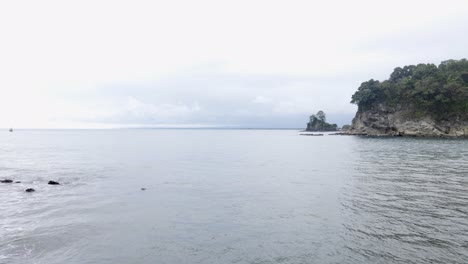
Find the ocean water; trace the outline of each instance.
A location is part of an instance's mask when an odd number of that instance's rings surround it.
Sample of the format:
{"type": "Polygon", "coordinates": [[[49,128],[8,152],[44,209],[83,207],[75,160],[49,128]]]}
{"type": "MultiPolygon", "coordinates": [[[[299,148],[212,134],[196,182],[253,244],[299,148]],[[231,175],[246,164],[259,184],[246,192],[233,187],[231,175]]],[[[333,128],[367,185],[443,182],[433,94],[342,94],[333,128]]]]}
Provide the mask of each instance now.
{"type": "Polygon", "coordinates": [[[138,263],[367,263],[468,263],[468,140],[450,140],[399,138],[374,138],[343,136],[303,137],[296,131],[278,130],[37,130],[19,130],[12,133],[0,131],[0,179],[12,179],[22,183],[0,184],[0,263],[66,264],[103,263],[115,264],[138,263]],[[47,185],[48,180],[60,181],[60,186],[47,185]],[[25,188],[36,188],[36,193],[24,193],[25,188]]]}

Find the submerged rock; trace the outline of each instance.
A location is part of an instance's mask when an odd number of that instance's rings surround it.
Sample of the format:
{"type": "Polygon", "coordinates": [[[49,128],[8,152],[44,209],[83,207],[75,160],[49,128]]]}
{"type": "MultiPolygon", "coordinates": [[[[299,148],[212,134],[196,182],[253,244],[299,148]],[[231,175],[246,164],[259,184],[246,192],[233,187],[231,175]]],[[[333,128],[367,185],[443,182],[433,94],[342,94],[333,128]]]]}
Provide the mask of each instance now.
{"type": "Polygon", "coordinates": [[[21,183],[21,181],[17,181],[14,183],[21,183]]]}
{"type": "Polygon", "coordinates": [[[29,188],[24,191],[26,192],[35,192],[35,189],[31,188],[29,188]]]}
{"type": "Polygon", "coordinates": [[[49,181],[48,184],[51,185],[60,185],[60,183],[55,181],[49,181]]]}
{"type": "Polygon", "coordinates": [[[145,188],[141,188],[142,191],[145,191],[147,189],[145,188]]]}
{"type": "Polygon", "coordinates": [[[13,183],[13,180],[9,179],[3,179],[5,180],[0,180],[1,183],[13,183]]]}

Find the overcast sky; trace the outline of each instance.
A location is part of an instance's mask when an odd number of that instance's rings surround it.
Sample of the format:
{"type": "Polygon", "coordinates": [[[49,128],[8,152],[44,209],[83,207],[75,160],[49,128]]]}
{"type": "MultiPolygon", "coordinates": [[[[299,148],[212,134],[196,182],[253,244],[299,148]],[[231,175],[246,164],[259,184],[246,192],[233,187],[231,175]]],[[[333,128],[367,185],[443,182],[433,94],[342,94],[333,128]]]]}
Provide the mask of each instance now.
{"type": "Polygon", "coordinates": [[[357,108],[348,102],[360,83],[369,79],[386,79],[395,67],[420,63],[436,63],[448,59],[468,58],[468,1],[370,1],[257,1],[253,0],[220,1],[136,1],[62,1],[14,1],[0,2],[0,127],[31,128],[78,128],[152,126],[293,127],[304,127],[310,114],[323,110],[328,114],[328,121],[342,125],[350,122],[357,108]]]}

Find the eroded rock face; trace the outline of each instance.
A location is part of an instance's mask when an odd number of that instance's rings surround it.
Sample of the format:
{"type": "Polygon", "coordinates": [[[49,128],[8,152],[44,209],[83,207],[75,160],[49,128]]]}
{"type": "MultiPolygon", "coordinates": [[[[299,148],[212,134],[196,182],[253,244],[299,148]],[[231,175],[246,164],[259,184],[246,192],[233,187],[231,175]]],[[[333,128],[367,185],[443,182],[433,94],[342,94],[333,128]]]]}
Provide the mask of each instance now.
{"type": "Polygon", "coordinates": [[[464,121],[459,119],[447,121],[437,121],[430,116],[424,115],[418,116],[410,107],[388,107],[380,105],[372,110],[362,111],[358,111],[353,121],[351,129],[345,133],[352,134],[379,136],[408,136],[431,137],[468,137],[468,121],[464,121]]]}

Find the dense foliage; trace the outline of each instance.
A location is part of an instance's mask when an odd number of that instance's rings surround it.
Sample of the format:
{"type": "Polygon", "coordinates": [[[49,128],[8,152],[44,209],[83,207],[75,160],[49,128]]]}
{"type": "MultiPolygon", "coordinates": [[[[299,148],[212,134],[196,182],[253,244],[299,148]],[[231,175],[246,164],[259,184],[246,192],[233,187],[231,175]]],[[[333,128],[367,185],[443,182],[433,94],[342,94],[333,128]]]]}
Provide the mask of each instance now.
{"type": "Polygon", "coordinates": [[[337,129],[337,125],[335,124],[330,124],[326,122],[326,114],[321,110],[316,113],[318,114],[312,115],[310,117],[310,121],[307,125],[307,131],[336,131],[337,129]]]}
{"type": "Polygon", "coordinates": [[[372,79],[361,84],[361,85],[352,97],[351,103],[357,104],[360,111],[368,110],[380,104],[389,106],[404,105],[414,107],[415,113],[424,114],[429,114],[440,119],[458,117],[468,119],[468,62],[465,58],[461,60],[450,60],[442,62],[439,66],[432,64],[422,64],[406,66],[402,68],[399,67],[394,70],[389,79],[381,82],[372,79]]]}

